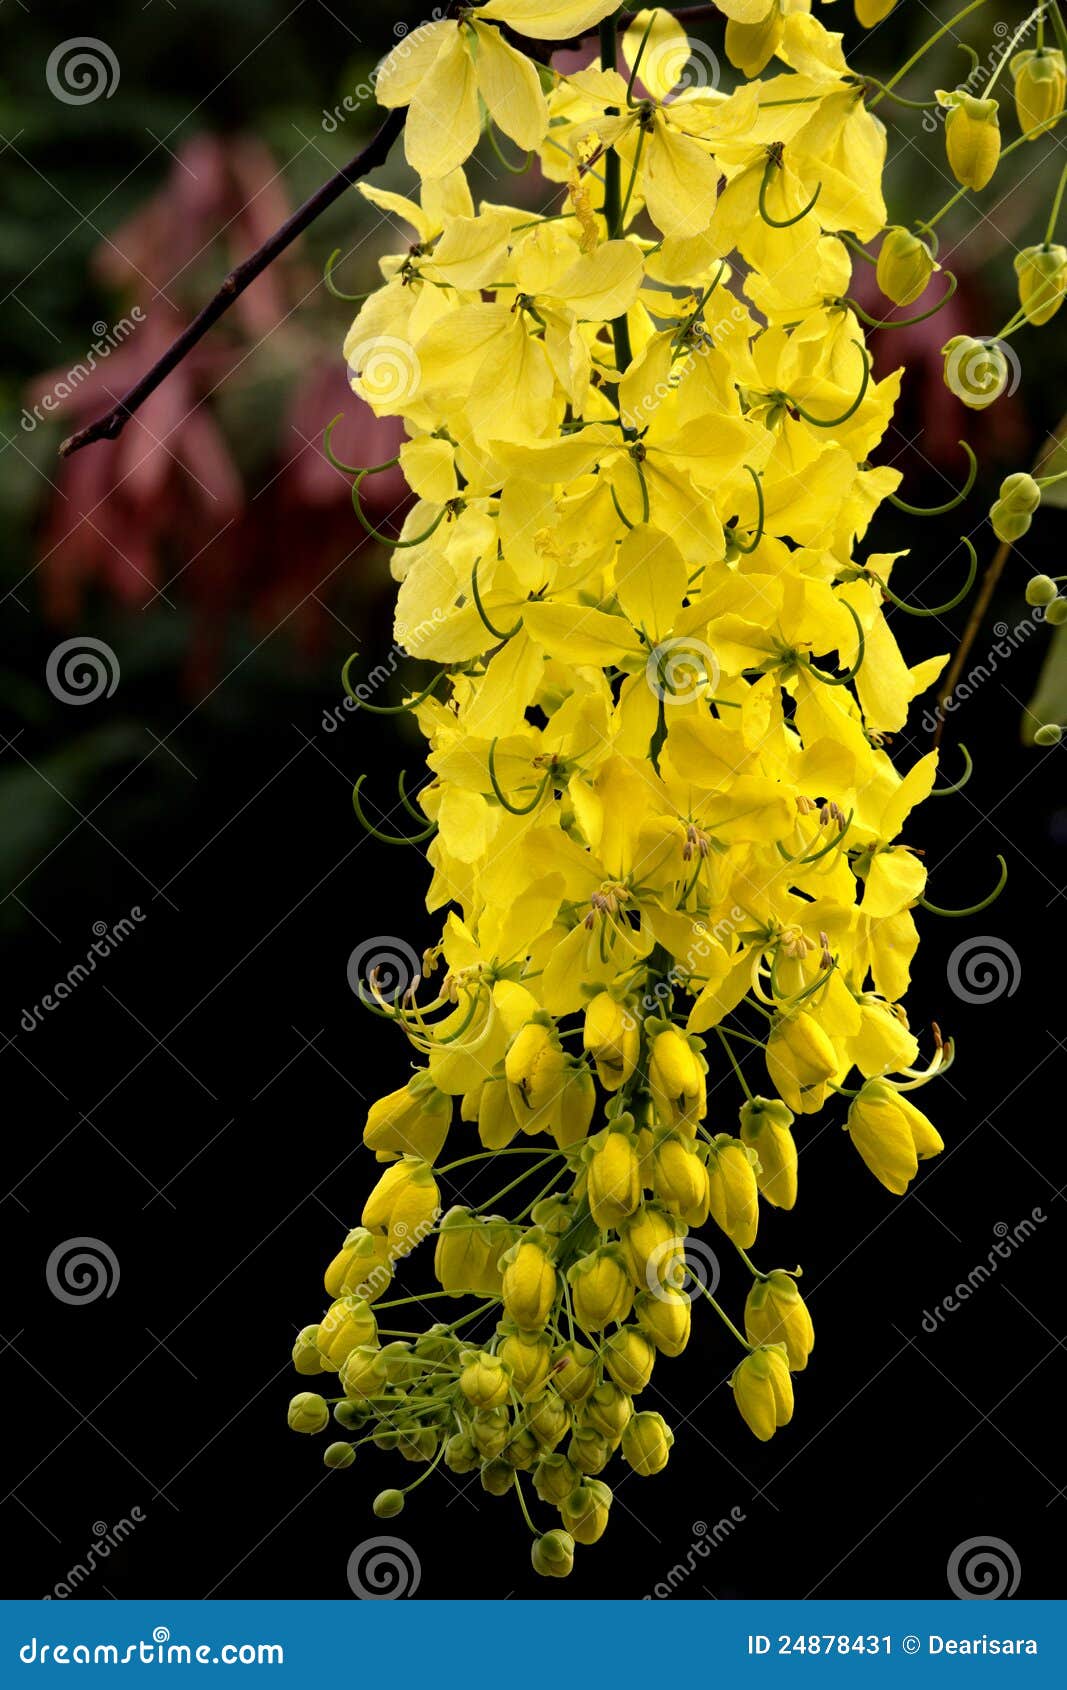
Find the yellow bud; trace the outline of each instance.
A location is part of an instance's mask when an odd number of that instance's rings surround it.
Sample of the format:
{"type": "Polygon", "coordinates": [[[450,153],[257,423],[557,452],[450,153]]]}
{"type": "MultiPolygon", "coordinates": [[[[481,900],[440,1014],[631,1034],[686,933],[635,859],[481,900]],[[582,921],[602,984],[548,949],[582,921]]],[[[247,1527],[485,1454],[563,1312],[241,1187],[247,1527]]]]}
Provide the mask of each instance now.
{"type": "Polygon", "coordinates": [[[330,1264],[324,1277],[325,1290],[333,1298],[350,1293],[371,1302],[382,1295],[392,1281],[394,1255],[386,1238],[361,1226],[350,1231],[341,1250],[330,1264]]]}
{"type": "Polygon", "coordinates": [[[572,1572],[574,1561],[574,1539],[565,1531],[555,1529],[536,1539],[531,1548],[531,1561],[535,1571],[544,1577],[564,1578],[572,1572]]]}
{"type": "Polygon", "coordinates": [[[604,1365],[611,1378],[625,1391],[632,1396],[640,1393],[648,1384],[652,1374],[656,1353],[655,1348],[646,1336],[634,1326],[624,1326],[614,1333],[605,1341],[603,1348],[604,1365]]]}
{"type": "Polygon", "coordinates": [[[513,1467],[526,1471],[531,1470],[540,1456],[540,1447],[533,1433],[526,1427],[515,1433],[509,1440],[503,1452],[503,1459],[513,1467]]]}
{"type": "Polygon", "coordinates": [[[484,1296],[500,1296],[502,1289],[501,1257],[517,1240],[517,1229],[500,1217],[477,1218],[467,1208],[456,1206],[448,1211],[440,1223],[434,1261],[434,1273],[441,1287],[454,1295],[469,1293],[484,1296]]]}
{"type": "Polygon", "coordinates": [[[822,1107],[826,1097],[828,1083],[838,1070],[839,1061],[831,1040],[813,1016],[801,1011],[780,1018],[771,1030],[766,1047],[766,1062],[768,1073],[779,1094],[790,1109],[798,1113],[813,1113],[822,1107]]]}
{"type": "Polygon", "coordinates": [[[430,1167],[419,1159],[405,1156],[402,1160],[391,1165],[381,1177],[368,1198],[361,1217],[363,1226],[374,1232],[387,1232],[390,1249],[396,1257],[404,1257],[429,1233],[440,1212],[439,1192],[430,1167]]]}
{"type": "Polygon", "coordinates": [[[596,1225],[602,1231],[614,1228],[635,1210],[641,1198],[640,1170],[633,1138],[626,1130],[607,1129],[591,1141],[587,1172],[587,1199],[596,1225]]]}
{"type": "Polygon", "coordinates": [[[373,1345],[362,1345],[350,1351],[340,1369],[340,1382],[346,1395],[354,1401],[381,1395],[387,1385],[387,1367],[380,1350],[373,1345]]]}
{"type": "Polygon", "coordinates": [[[581,1476],[564,1454],[549,1453],[542,1456],[533,1473],[534,1488],[541,1500],[559,1508],[581,1481],[581,1476]]]}
{"type": "Polygon", "coordinates": [[[376,1320],[367,1302],[361,1298],[346,1296],[333,1303],[318,1327],[317,1338],[321,1366],[324,1370],[338,1372],[350,1352],[358,1346],[376,1343],[377,1334],[376,1320]]]}
{"type": "Polygon", "coordinates": [[[905,306],[915,301],[925,290],[935,267],[934,257],[925,242],[902,226],[892,226],[886,230],[877,261],[876,278],[881,291],[898,306],[905,306]]]}
{"type": "Polygon", "coordinates": [[[648,1067],[649,1085],[661,1125],[671,1127],[686,1126],[693,1132],[697,1123],[705,1115],[707,1106],[705,1076],[706,1066],[693,1039],[670,1027],[653,1034],[649,1044],[648,1067]]]}
{"type": "Polygon", "coordinates": [[[790,1130],[794,1116],[784,1103],[757,1097],[743,1105],[741,1112],[741,1138],[743,1143],[756,1153],[759,1162],[755,1172],[759,1193],[772,1205],[788,1210],[796,1203],[798,1159],[795,1143],[790,1130]]]}
{"type": "Polygon", "coordinates": [[[1028,247],[1017,254],[1014,261],[1021,307],[1030,323],[1038,327],[1050,320],[1062,303],[1067,285],[1067,248],[1061,245],[1046,245],[1028,247]]]}
{"type": "Polygon", "coordinates": [[[557,1118],[550,1128],[559,1149],[566,1150],[586,1137],[596,1104],[596,1090],[592,1077],[584,1061],[568,1059],[565,1066],[557,1118]]]}
{"type": "Polygon", "coordinates": [[[919,1161],[938,1154],[945,1148],[942,1139],[930,1122],[905,1096],[883,1081],[867,1081],[849,1108],[847,1127],[853,1143],[867,1166],[887,1189],[896,1195],[902,1195],[917,1172],[919,1161]]]}
{"type": "Polygon", "coordinates": [[[854,9],[857,20],[864,29],[870,29],[874,27],[890,14],[896,4],[896,0],[854,0],[854,9]]]}
{"type": "Polygon", "coordinates": [[[481,1087],[477,1115],[480,1141],[486,1149],[495,1150],[506,1148],[520,1129],[520,1121],[512,1105],[512,1094],[506,1079],[503,1075],[488,1078],[481,1087]]]}
{"type": "Polygon", "coordinates": [[[329,1422],[330,1412],[328,1405],[320,1395],[309,1392],[300,1392],[291,1399],[288,1410],[288,1424],[291,1430],[312,1435],[322,1431],[329,1422]]]}
{"type": "Polygon", "coordinates": [[[499,1348],[499,1356],[510,1371],[517,1392],[524,1400],[536,1395],[548,1377],[551,1357],[551,1344],[544,1336],[533,1336],[527,1332],[512,1333],[504,1339],[499,1348]]]}
{"type": "Polygon", "coordinates": [[[554,1027],[546,1020],[532,1020],[519,1029],[509,1045],[505,1059],[505,1073],[513,1112],[523,1132],[549,1131],[558,1124],[567,1068],[566,1058],[554,1027]]]}
{"type": "Polygon", "coordinates": [[[745,1332],[752,1345],[785,1345],[790,1370],[797,1372],[804,1370],[814,1343],[814,1330],[810,1315],[793,1277],[782,1270],[774,1270],[764,1278],[755,1281],[746,1300],[745,1313],[745,1332]]]}
{"type": "Polygon", "coordinates": [[[472,1417],[470,1426],[471,1436],[483,1460],[497,1459],[507,1445],[511,1434],[510,1418],[506,1407],[497,1407],[478,1410],[472,1417]]]}
{"type": "Polygon", "coordinates": [[[375,1102],[369,1111],[363,1134],[364,1144],[373,1151],[378,1161],[391,1162],[406,1154],[432,1164],[438,1157],[448,1133],[451,1116],[452,1100],[435,1086],[426,1072],[416,1076],[404,1087],[375,1102]]]}
{"type": "Polygon", "coordinates": [[[500,1407],[508,1401],[510,1390],[510,1377],[501,1359],[484,1352],[465,1352],[466,1362],[459,1379],[460,1390],[473,1407],[480,1409],[492,1409],[500,1407]]]}
{"type": "Polygon", "coordinates": [[[646,1411],[635,1415],[625,1429],[622,1439],[622,1457],[636,1473],[642,1476],[651,1476],[660,1472],[667,1464],[675,1436],[660,1414],[646,1411]]]}
{"type": "Polygon", "coordinates": [[[657,1292],[643,1292],[636,1298],[634,1307],[638,1322],[642,1330],[660,1352],[670,1357],[679,1356],[688,1344],[691,1327],[691,1307],[688,1298],[680,1292],[671,1288],[665,1288],[657,1292]]]}
{"type": "Polygon", "coordinates": [[[584,1479],[560,1505],[564,1526],[576,1542],[588,1545],[597,1542],[606,1528],[613,1494],[607,1485],[595,1479],[584,1479]]]}
{"type": "Polygon", "coordinates": [[[594,1062],[600,1083],[608,1092],[615,1092],[630,1079],[636,1067],[640,1044],[640,1028],[633,1014],[606,991],[601,991],[590,1001],[585,1014],[583,1037],[584,1049],[594,1062]]]}
{"type": "Polygon", "coordinates": [[[758,1227],[758,1189],[751,1154],[741,1140],[720,1133],[710,1150],[708,1166],[710,1212],[717,1224],[735,1244],[747,1250],[754,1243],[758,1227]]]}
{"type": "Polygon", "coordinates": [[[618,1440],[611,1440],[594,1427],[576,1427],[567,1447],[567,1455],[570,1462],[581,1474],[596,1475],[603,1471],[610,1460],[618,1440]]]}
{"type": "Polygon", "coordinates": [[[324,1371],[323,1360],[318,1349],[318,1326],[311,1325],[303,1329],[298,1335],[292,1350],[292,1358],[296,1371],[303,1375],[312,1375],[324,1371]]]}
{"type": "Polygon", "coordinates": [[[685,1279],[685,1252],[683,1228],[675,1217],[657,1206],[646,1202],[619,1229],[621,1249],[634,1285],[641,1290],[663,1284],[681,1288],[685,1279]]]}
{"type": "Polygon", "coordinates": [[[1064,108],[1067,85],[1064,56],[1061,51],[1040,47],[1016,54],[1011,61],[1017,116],[1021,132],[1029,140],[1034,140],[1049,128],[1064,108]]]}
{"type": "Polygon", "coordinates": [[[771,1345],[753,1350],[738,1366],[730,1380],[738,1409],[749,1428],[760,1441],[769,1441],[776,1429],[787,1424],[792,1418],[794,1403],[792,1385],[784,1346],[771,1345]]]}
{"type": "Polygon", "coordinates": [[[505,1495],[515,1483],[515,1470],[510,1464],[502,1460],[485,1463],[480,1471],[480,1480],[483,1490],[492,1495],[505,1495]]]}
{"type": "Polygon", "coordinates": [[[552,1451],[570,1429],[571,1421],[570,1411],[557,1392],[549,1389],[542,1392],[526,1413],[526,1423],[543,1451],[552,1451]]]}
{"type": "Polygon", "coordinates": [[[630,1396],[610,1381],[604,1381],[594,1387],[581,1409],[580,1423],[583,1428],[591,1427],[613,1443],[621,1436],[633,1413],[633,1405],[630,1396]]]}
{"type": "Polygon", "coordinates": [[[671,1135],[660,1141],[653,1153],[653,1192],[659,1203],[683,1220],[687,1225],[697,1227],[703,1224],[709,1212],[709,1191],[707,1166],[683,1136],[671,1135]]]}
{"type": "Polygon", "coordinates": [[[981,99],[960,88],[948,93],[938,90],[937,97],[948,110],[945,126],[946,147],[949,165],[956,179],[962,186],[976,190],[984,188],[992,178],[999,160],[1001,141],[998,117],[998,102],[995,98],[981,99]]]}
{"type": "Polygon", "coordinates": [[[596,1381],[596,1357],[594,1351],[579,1343],[572,1341],[561,1346],[554,1352],[551,1373],[552,1380],[559,1394],[569,1403],[579,1403],[588,1395],[596,1381]]]}
{"type": "Polygon", "coordinates": [[[575,1317],[579,1325],[588,1332],[600,1331],[613,1322],[625,1322],[633,1303],[633,1289],[624,1257],[618,1246],[606,1246],[580,1259],[571,1266],[567,1276],[571,1290],[575,1317]]]}
{"type": "Polygon", "coordinates": [[[511,1320],[524,1331],[539,1332],[547,1321],[555,1298],[557,1281],[555,1269],[541,1245],[533,1240],[525,1240],[512,1247],[502,1258],[503,1272],[502,1292],[505,1309],[511,1320]]]}

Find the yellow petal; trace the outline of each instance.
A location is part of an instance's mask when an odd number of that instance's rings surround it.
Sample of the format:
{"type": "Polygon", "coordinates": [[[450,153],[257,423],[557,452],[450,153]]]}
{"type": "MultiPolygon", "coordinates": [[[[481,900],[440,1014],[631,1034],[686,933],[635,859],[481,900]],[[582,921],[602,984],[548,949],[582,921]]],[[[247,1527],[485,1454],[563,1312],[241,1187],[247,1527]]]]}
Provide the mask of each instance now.
{"type": "Polygon", "coordinates": [[[498,31],[475,23],[477,43],[476,71],[479,90],[494,121],[500,129],[525,151],[531,151],[539,147],[548,129],[549,115],[535,64],[503,39],[498,31]]]}

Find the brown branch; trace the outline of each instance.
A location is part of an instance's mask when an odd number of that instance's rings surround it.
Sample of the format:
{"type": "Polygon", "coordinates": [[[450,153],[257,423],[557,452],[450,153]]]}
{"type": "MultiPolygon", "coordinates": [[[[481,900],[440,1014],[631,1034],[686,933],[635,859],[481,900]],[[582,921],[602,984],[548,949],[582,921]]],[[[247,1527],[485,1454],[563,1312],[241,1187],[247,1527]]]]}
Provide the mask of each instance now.
{"type": "Polygon", "coordinates": [[[353,184],[384,162],[403,127],[406,115],[403,109],[391,110],[367,146],[328,180],[248,258],[231,272],[216,292],[150,370],[105,414],[64,441],[59,450],[64,458],[100,439],[115,439],[135,412],[250,285],[308,227],[353,184]]]}
{"type": "MultiPolygon", "coordinates": [[[[58,453],[64,458],[101,439],[116,439],[131,417],[254,280],[349,187],[385,161],[406,120],[406,111],[399,108],[390,111],[369,144],[323,185],[248,258],[235,268],[216,292],[151,369],[120,398],[111,410],[62,442],[58,453]]],[[[535,57],[578,45],[595,29],[564,42],[534,42],[506,31],[515,44],[535,57]]],[[[683,24],[705,20],[715,15],[719,8],[712,3],[679,8],[673,15],[683,24]]],[[[626,27],[636,14],[621,13],[618,24],[626,27]]]]}

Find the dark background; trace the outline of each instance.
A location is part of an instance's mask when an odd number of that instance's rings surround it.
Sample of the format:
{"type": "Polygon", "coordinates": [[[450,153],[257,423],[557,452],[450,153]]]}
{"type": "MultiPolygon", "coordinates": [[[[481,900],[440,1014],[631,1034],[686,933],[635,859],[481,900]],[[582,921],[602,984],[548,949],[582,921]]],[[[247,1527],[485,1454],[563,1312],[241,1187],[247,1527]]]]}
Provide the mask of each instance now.
{"type": "MultiPolygon", "coordinates": [[[[215,430],[206,462],[233,464],[225,530],[185,462],[156,447],[157,480],[133,493],[114,447],[100,446],[90,488],[57,469],[58,426],[21,427],[27,398],[82,356],[93,330],[144,301],[147,339],[175,331],[253,239],[245,171],[273,159],[252,202],[267,227],[355,150],[374,119],[365,99],[332,130],[323,121],[421,9],[252,0],[116,0],[91,27],[77,5],[5,5],[0,190],[3,368],[0,914],[8,956],[0,1031],[7,1120],[3,1219],[6,1595],[45,1595],[135,1508],[144,1520],[79,1589],[81,1596],[348,1596],[347,1559],[368,1538],[400,1536],[421,1563],[420,1596],[642,1596],[723,1520],[730,1521],[677,1596],[943,1596],[951,1553],[971,1537],[1003,1538],[1020,1562],[1020,1596],[1060,1595],[1067,1475],[1064,1442],[1062,983],[1063,752],[1025,749],[1020,732],[1050,635],[1024,631],[948,724],[944,779],[956,778],[960,735],[977,759],[968,789],[925,806],[907,836],[926,851],[938,901],[967,905],[992,885],[1000,850],[1012,870],[1008,891],[990,911],[958,923],[927,916],[909,1010],[917,1029],[935,1019],[960,1042],[955,1070],[922,1097],[948,1144],[902,1201],[879,1188],[839,1132],[843,1109],[802,1123],[801,1201],[791,1217],[763,1211],[758,1260],[802,1265],[819,1336],[790,1427],[760,1447],[739,1423],[725,1381],[734,1358],[708,1310],[684,1359],[660,1362],[642,1406],[659,1407],[677,1430],[670,1468],[655,1481],[611,1471],[617,1497],[608,1534],[564,1585],[536,1580],[516,1506],[442,1470],[392,1523],[369,1514],[376,1490],[416,1475],[396,1458],[362,1450],[354,1470],[326,1475],[317,1443],[286,1431],[292,1335],[322,1311],[321,1270],[358,1214],[373,1171],[359,1138],[366,1104],[407,1073],[406,1050],[360,1010],[345,980],[349,953],[371,935],[428,943],[422,854],[368,842],[353,817],[348,791],[364,769],[386,809],[399,763],[418,769],[418,741],[392,720],[348,715],[330,732],[342,661],[359,645],[370,663],[391,647],[389,573],[318,456],[319,431],[345,400],[338,347],[349,315],[315,280],[334,245],[349,289],[374,286],[373,258],[399,242],[352,194],[282,267],[275,303],[219,329],[194,395],[215,430]],[[44,67],[55,44],[89,27],[107,37],[122,66],[114,96],[75,109],[49,96],[44,67]],[[78,634],[106,640],[122,668],[113,696],[76,708],[49,693],[44,666],[57,643],[78,634]],[[51,1295],[45,1267],[55,1247],[82,1236],[103,1241],[119,1264],[111,1295],[74,1307],[51,1295]],[[964,939],[1013,951],[1011,987],[968,1005],[952,990],[949,956],[964,939]],[[27,1032],[22,1014],[136,906],[144,919],[69,1001],[27,1032]],[[959,1310],[925,1331],[922,1318],[1026,1217],[1034,1231],[959,1310]]],[[[895,579],[935,604],[956,590],[961,527],[991,557],[986,510],[1001,475],[1029,463],[1058,420],[1066,359],[1060,324],[1016,338],[1024,386],[983,418],[967,414],[941,388],[937,347],[963,322],[993,333],[1012,311],[1012,252],[1040,235],[1057,165],[1022,151],[984,197],[975,234],[960,220],[945,231],[964,304],[909,335],[906,400],[880,457],[904,467],[908,497],[934,503],[959,471],[958,435],[982,445],[983,478],[966,509],[938,522],[878,521],[877,548],[914,547],[895,579]]],[[[1062,567],[1062,514],[1043,510],[1009,567],[975,647],[975,662],[1023,621],[1026,573],[1062,567]]],[[[891,214],[948,196],[939,137],[891,116],[891,214]]],[[[932,25],[925,8],[906,5],[869,38],[862,66],[885,76],[932,25]]],[[[390,455],[350,397],[338,445],[364,463],[390,455]]],[[[903,628],[908,655],[948,649],[966,616],[903,628]]],[[[536,179],[496,186],[478,163],[474,192],[539,202],[536,179]]],[[[729,1129],[737,1089],[715,1069],[710,1122],[729,1129]]],[[[927,746],[920,708],[893,748],[904,766],[927,746]]],[[[947,44],[918,93],[959,74],[964,59],[947,44]]],[[[724,1294],[736,1310],[745,1287],[728,1263],[724,1294]]],[[[400,158],[378,180],[406,186],[400,158]]],[[[897,360],[881,335],[879,368],[897,360]]]]}

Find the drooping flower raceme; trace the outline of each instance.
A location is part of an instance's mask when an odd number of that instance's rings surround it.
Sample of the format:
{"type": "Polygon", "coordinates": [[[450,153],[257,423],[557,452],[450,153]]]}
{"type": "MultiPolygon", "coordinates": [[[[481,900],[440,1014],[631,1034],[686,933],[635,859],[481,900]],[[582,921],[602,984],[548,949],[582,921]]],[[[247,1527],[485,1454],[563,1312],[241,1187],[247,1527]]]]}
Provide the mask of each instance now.
{"type": "MultiPolygon", "coordinates": [[[[298,1373],[337,1375],[332,1418],[350,1434],[422,1466],[479,1472],[486,1490],[544,1509],[533,1565],[561,1577],[610,1520],[609,1463],[646,1478],[668,1462],[671,1430],[640,1398],[660,1361],[698,1341],[729,1371],[737,1409],[759,1440],[787,1425],[815,1334],[793,1272],[755,1262],[761,1205],[794,1208],[802,1119],[835,1104],[866,1169],[898,1195],[943,1143],[906,1094],[945,1068],[952,1052],[935,1028],[924,1057],[903,1008],[927,878],[911,819],[935,783],[937,753],[894,762],[885,746],[946,660],[908,661],[887,618],[907,559],[871,550],[867,532],[901,476],[879,460],[903,372],[875,380],[861,313],[848,298],[854,248],[885,231],[883,89],[851,72],[835,35],[803,5],[723,0],[732,92],[684,74],[709,58],[664,10],[638,13],[620,38],[604,0],[492,0],[415,31],[380,67],[378,98],[407,110],[407,156],[421,180],[411,197],[361,190],[413,231],[352,323],[345,349],[355,393],[406,431],[399,460],[415,499],[392,552],[398,644],[435,671],[407,700],[427,743],[428,780],[396,809],[422,826],[377,834],[425,843],[442,929],[415,987],[391,998],[372,975],[364,996],[415,1051],[415,1075],[371,1108],[363,1137],[382,1174],[326,1272],[329,1311],[296,1342],[298,1373]],[[473,194],[464,167],[486,123],[537,156],[550,196],[542,215],[473,194]],[[686,1237],[698,1228],[715,1252],[736,1252],[752,1288],[733,1316],[688,1271],[686,1237]],[[405,1332],[427,1293],[389,1296],[399,1264],[429,1257],[445,1317],[416,1338],[405,1332]],[[600,28],[599,52],[566,76],[548,67],[549,46],[600,28]],[[465,1195],[468,1180],[492,1162],[505,1188],[485,1203],[465,1195]],[[385,1310],[404,1304],[398,1337],[385,1310]]],[[[891,301],[906,305],[942,282],[931,228],[891,224],[877,274],[891,301]]],[[[949,158],[967,183],[995,169],[990,112],[946,95],[949,158]]],[[[1063,75],[1041,79],[1024,65],[1027,133],[1055,121],[1063,75]]],[[[326,1425],[326,1399],[303,1389],[289,1413],[297,1431],[326,1425]]],[[[375,1505],[383,1517],[404,1505],[391,1489],[375,1505]]]]}

